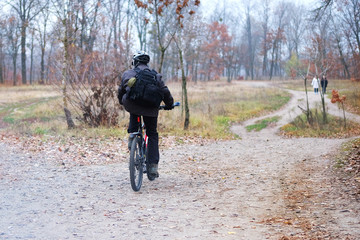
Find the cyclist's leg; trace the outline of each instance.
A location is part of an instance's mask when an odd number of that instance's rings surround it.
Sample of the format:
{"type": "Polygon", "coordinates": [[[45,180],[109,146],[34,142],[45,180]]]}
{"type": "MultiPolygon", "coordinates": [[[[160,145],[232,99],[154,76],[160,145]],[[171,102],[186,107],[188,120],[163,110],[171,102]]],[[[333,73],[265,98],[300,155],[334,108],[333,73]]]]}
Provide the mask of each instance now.
{"type": "MultiPolygon", "coordinates": [[[[130,113],[129,126],[127,132],[128,130],[128,134],[129,133],[137,132],[138,130],[139,125],[138,121],[138,117],[140,116],[133,114],[130,113]]],[[[133,139],[131,135],[130,135],[128,139],[128,147],[130,151],[132,140],[133,139]]]]}
{"type": "Polygon", "coordinates": [[[148,137],[148,141],[147,152],[148,150],[147,161],[149,162],[150,166],[149,172],[155,176],[156,177],[158,177],[157,166],[158,168],[159,158],[159,150],[158,143],[159,139],[157,129],[157,117],[149,117],[145,116],[143,117],[146,128],[146,133],[148,137]]]}

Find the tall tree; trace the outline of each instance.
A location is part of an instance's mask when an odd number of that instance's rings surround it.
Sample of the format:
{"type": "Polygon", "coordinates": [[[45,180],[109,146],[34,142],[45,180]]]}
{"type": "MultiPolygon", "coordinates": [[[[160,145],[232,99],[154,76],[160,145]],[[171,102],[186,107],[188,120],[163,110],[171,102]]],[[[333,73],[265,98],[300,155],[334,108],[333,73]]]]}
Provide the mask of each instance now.
{"type": "Polygon", "coordinates": [[[34,51],[34,45],[35,33],[35,29],[31,27],[30,30],[31,39],[30,44],[30,64],[29,77],[30,78],[29,81],[31,86],[33,83],[33,67],[34,51]]]}
{"type": "Polygon", "coordinates": [[[262,49],[261,54],[263,54],[262,74],[263,76],[267,75],[268,61],[268,52],[270,48],[270,44],[268,39],[269,25],[268,26],[270,15],[269,16],[270,10],[270,8],[269,3],[270,5],[270,0],[264,0],[262,3],[263,10],[261,15],[263,19],[262,20],[262,33],[263,31],[262,40],[262,49]]]}
{"type": "Polygon", "coordinates": [[[17,64],[18,52],[20,45],[19,41],[20,37],[20,27],[18,19],[14,16],[9,16],[6,23],[6,31],[7,41],[10,47],[8,48],[8,52],[12,59],[13,71],[13,86],[17,85],[17,64]]]}
{"type": "Polygon", "coordinates": [[[63,1],[61,0],[52,0],[55,6],[56,14],[58,21],[61,25],[61,35],[59,36],[63,45],[63,56],[61,74],[62,72],[62,81],[63,105],[68,127],[70,129],[76,127],[72,119],[69,109],[69,100],[68,85],[73,82],[69,75],[70,70],[72,66],[70,53],[74,45],[76,31],[74,28],[74,16],[75,4],[70,0],[63,1]]]}
{"type": "Polygon", "coordinates": [[[16,1],[8,1],[7,3],[16,11],[18,15],[20,20],[21,32],[21,67],[22,79],[22,83],[25,84],[27,83],[26,64],[26,45],[27,33],[27,29],[30,23],[36,16],[41,10],[43,8],[41,7],[42,3],[38,0],[18,0],[16,1]]]}
{"type": "Polygon", "coordinates": [[[113,67],[117,69],[126,69],[126,67],[122,65],[125,61],[121,54],[123,46],[122,35],[123,30],[122,29],[122,25],[124,16],[122,13],[125,7],[125,1],[121,0],[117,0],[113,1],[107,1],[103,2],[106,11],[109,17],[110,22],[109,27],[110,27],[108,37],[106,51],[107,55],[114,55],[113,67]]]}
{"type": "Polygon", "coordinates": [[[138,38],[140,45],[140,49],[147,51],[147,36],[148,24],[150,20],[148,15],[148,11],[146,9],[142,8],[136,8],[135,13],[135,17],[134,19],[138,36],[138,38]]]}
{"type": "Polygon", "coordinates": [[[247,45],[248,43],[247,50],[247,67],[248,65],[247,71],[247,75],[250,75],[252,80],[254,79],[254,61],[255,57],[253,43],[252,24],[250,12],[250,6],[247,6],[246,11],[246,24],[245,29],[246,27],[247,41],[247,45]]]}
{"type": "Polygon", "coordinates": [[[348,41],[348,45],[351,50],[352,54],[352,72],[355,78],[360,78],[359,68],[360,68],[360,0],[338,0],[337,3],[340,7],[337,8],[340,12],[345,29],[344,33],[348,41]]]}
{"type": "Polygon", "coordinates": [[[350,79],[351,75],[349,69],[349,65],[347,61],[346,53],[344,44],[345,40],[341,33],[341,25],[338,18],[336,19],[333,17],[332,16],[331,23],[331,30],[330,30],[334,38],[339,56],[340,61],[343,66],[343,76],[340,77],[344,77],[350,79]]]}
{"type": "Polygon", "coordinates": [[[288,57],[291,58],[292,53],[295,52],[297,58],[299,58],[299,51],[304,38],[304,34],[306,25],[305,24],[306,10],[304,6],[302,5],[296,5],[293,3],[289,3],[289,9],[288,7],[289,17],[289,22],[286,26],[285,29],[285,33],[287,41],[288,51],[288,57]]]}
{"type": "Polygon", "coordinates": [[[274,18],[275,22],[274,28],[275,28],[272,32],[272,44],[271,57],[270,74],[269,78],[272,79],[273,75],[277,73],[280,75],[281,69],[280,63],[281,59],[281,48],[286,39],[286,37],[284,33],[284,29],[286,24],[286,14],[288,9],[288,5],[284,2],[279,2],[276,9],[275,14],[276,18],[274,18]]]}
{"type": "Polygon", "coordinates": [[[6,21],[0,18],[0,84],[4,84],[5,80],[4,79],[4,59],[5,57],[4,52],[4,48],[5,30],[6,29],[5,27],[6,21]]]}
{"type": "Polygon", "coordinates": [[[40,53],[41,51],[40,58],[40,79],[39,83],[42,84],[46,83],[45,76],[45,52],[47,45],[48,37],[48,24],[50,16],[49,2],[47,0],[46,4],[39,15],[39,21],[37,21],[37,25],[36,30],[38,34],[37,38],[40,48],[40,53]]]}
{"type": "MultiPolygon", "coordinates": [[[[160,61],[158,71],[160,73],[162,72],[162,68],[164,63],[165,53],[172,41],[177,30],[176,23],[175,19],[173,18],[174,14],[173,10],[177,8],[175,0],[153,0],[146,3],[142,0],[134,0],[134,1],[138,8],[142,8],[147,9],[150,14],[152,15],[155,26],[154,30],[156,34],[157,42],[160,53],[160,61]]],[[[184,0],[187,2],[189,0],[184,0]]]]}
{"type": "MultiPolygon", "coordinates": [[[[183,58],[184,47],[182,43],[184,23],[183,19],[184,19],[185,12],[189,7],[189,0],[176,0],[176,6],[177,4],[176,10],[177,22],[179,27],[178,30],[177,37],[175,40],[176,45],[178,49],[181,69],[182,83],[182,94],[184,106],[185,113],[184,128],[186,130],[188,129],[190,122],[190,114],[188,102],[187,86],[187,78],[185,74],[184,65],[184,56],[183,58]]],[[[190,18],[195,12],[191,9],[187,11],[190,16],[187,17],[190,18]]],[[[194,2],[194,6],[199,6],[200,2],[200,0],[195,0],[194,2]]]]}

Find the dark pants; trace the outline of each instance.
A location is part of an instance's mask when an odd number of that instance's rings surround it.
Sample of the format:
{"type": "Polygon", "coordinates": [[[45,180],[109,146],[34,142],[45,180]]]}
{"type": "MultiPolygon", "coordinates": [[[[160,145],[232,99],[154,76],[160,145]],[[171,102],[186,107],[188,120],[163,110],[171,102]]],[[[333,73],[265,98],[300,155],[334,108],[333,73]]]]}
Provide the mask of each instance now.
{"type": "MultiPolygon", "coordinates": [[[[148,137],[148,153],[147,157],[150,164],[153,163],[158,164],[159,160],[159,152],[158,141],[159,141],[157,129],[157,117],[151,117],[143,116],[143,120],[146,127],[146,133],[148,137]]],[[[137,118],[140,116],[136,115],[130,114],[130,119],[129,124],[128,133],[137,132],[138,130],[138,123],[137,118]]]]}

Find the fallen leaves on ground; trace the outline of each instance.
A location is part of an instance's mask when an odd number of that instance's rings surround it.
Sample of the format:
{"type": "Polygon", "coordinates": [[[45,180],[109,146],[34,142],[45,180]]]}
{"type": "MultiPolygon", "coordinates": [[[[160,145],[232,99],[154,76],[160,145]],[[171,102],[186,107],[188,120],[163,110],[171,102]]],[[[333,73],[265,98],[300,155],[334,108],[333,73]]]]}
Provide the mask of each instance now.
{"type": "MultiPolygon", "coordinates": [[[[21,150],[42,156],[46,156],[46,158],[66,167],[76,166],[109,164],[127,161],[129,156],[129,151],[127,147],[127,135],[125,138],[109,137],[102,137],[100,136],[95,138],[76,136],[59,137],[47,135],[19,135],[4,133],[0,133],[0,140],[9,144],[18,146],[21,150]]],[[[202,145],[215,140],[210,140],[202,138],[190,137],[182,137],[169,136],[165,137],[160,137],[159,143],[160,149],[165,149],[174,148],[180,144],[193,144],[202,145]]]]}

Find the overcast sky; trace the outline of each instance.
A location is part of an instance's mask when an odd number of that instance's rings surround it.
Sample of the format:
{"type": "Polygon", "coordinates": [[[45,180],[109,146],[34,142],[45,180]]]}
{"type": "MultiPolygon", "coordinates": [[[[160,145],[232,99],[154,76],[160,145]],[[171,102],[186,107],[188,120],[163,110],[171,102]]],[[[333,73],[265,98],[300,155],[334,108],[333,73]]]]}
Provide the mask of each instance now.
{"type": "MultiPolygon", "coordinates": [[[[250,1],[252,5],[256,0],[206,0],[201,0],[201,8],[204,15],[205,16],[211,15],[214,11],[215,8],[219,8],[223,9],[223,8],[224,1],[227,7],[225,8],[235,11],[240,11],[245,8],[244,7],[246,2],[246,4],[250,1]]],[[[274,4],[278,2],[283,1],[293,2],[297,4],[302,4],[310,8],[315,8],[315,7],[320,0],[272,0],[271,3],[274,4]]],[[[260,5],[261,0],[257,0],[257,1],[260,5]]]]}

